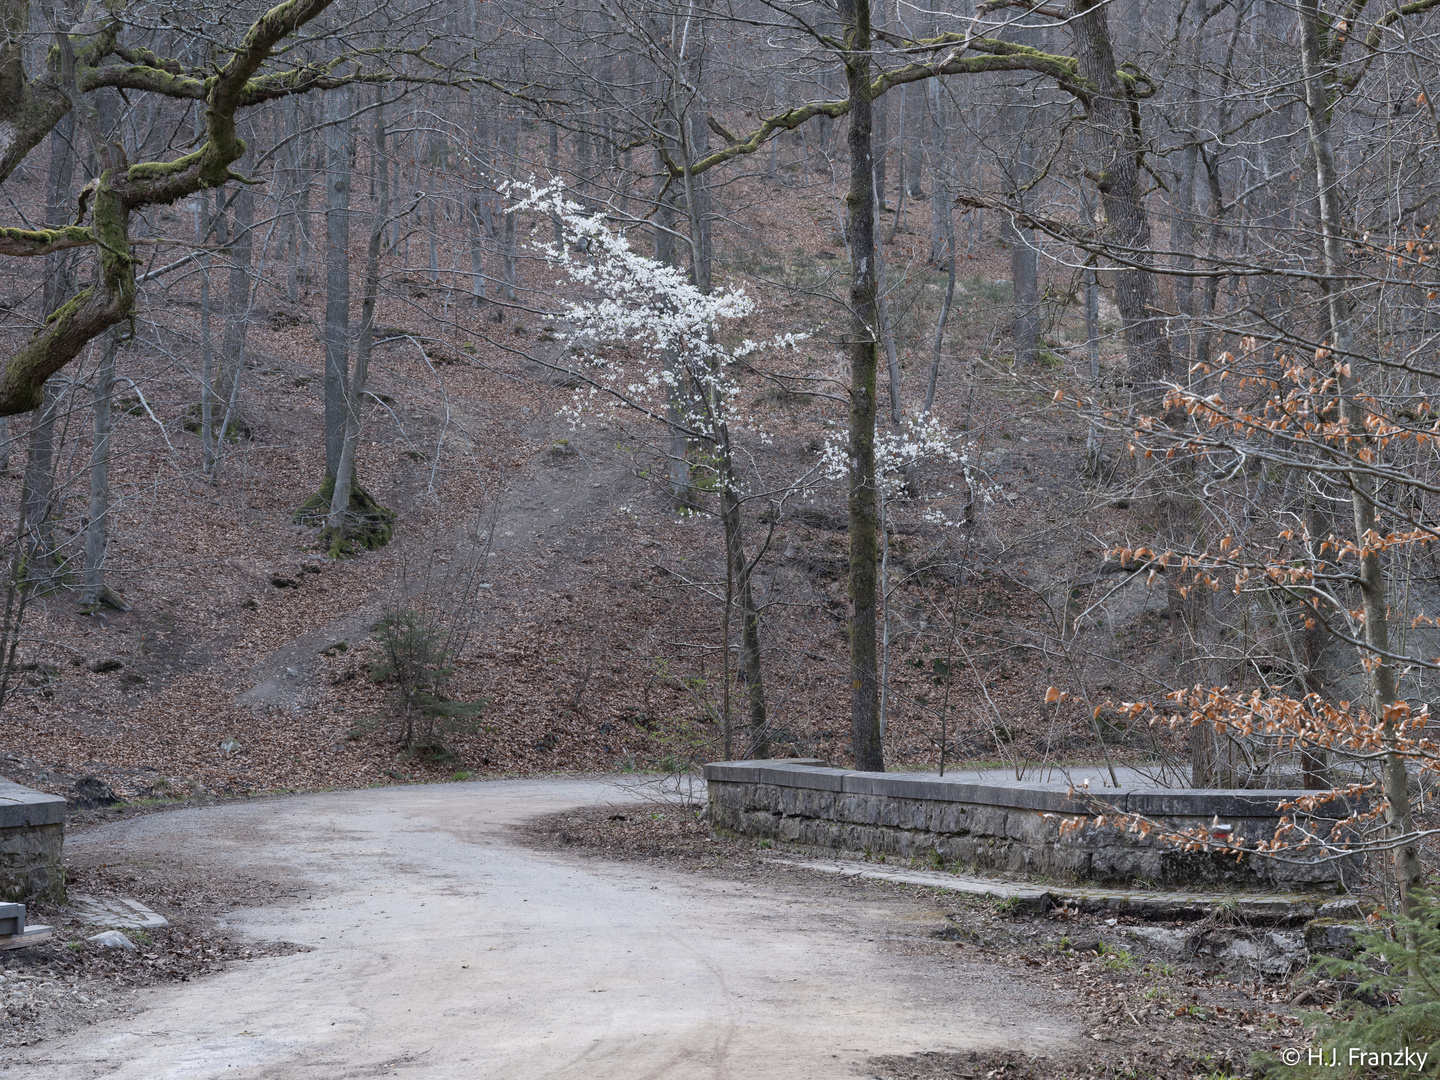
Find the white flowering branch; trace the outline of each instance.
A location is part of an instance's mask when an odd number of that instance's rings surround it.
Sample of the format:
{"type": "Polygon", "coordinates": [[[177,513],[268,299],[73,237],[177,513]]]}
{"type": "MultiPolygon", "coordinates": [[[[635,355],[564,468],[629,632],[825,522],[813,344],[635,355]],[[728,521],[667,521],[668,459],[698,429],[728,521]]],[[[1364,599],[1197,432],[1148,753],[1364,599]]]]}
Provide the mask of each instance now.
{"type": "MultiPolygon", "coordinates": [[[[948,430],[931,413],[905,420],[901,431],[878,433],[875,442],[877,488],[882,502],[887,504],[903,497],[907,488],[907,478],[914,468],[927,462],[941,462],[958,466],[966,488],[973,498],[989,503],[999,489],[986,478],[978,465],[978,448],[974,442],[961,438],[948,430]]],[[[849,474],[848,443],[833,439],[822,448],[818,476],[824,480],[845,481],[849,474]]],[[[932,523],[946,525],[954,524],[938,508],[932,507],[924,511],[924,519],[932,523]]]]}
{"type": "Polygon", "coordinates": [[[550,318],[569,328],[564,336],[574,356],[570,369],[584,382],[562,413],[574,428],[584,426],[588,416],[626,407],[669,426],[687,437],[717,443],[725,440],[727,425],[737,425],[766,437],[756,418],[734,416],[732,405],[741,388],[732,371],[741,360],[761,350],[792,348],[809,335],[790,333],[762,342],[745,339],[735,345],[723,344],[721,326],[752,314],[757,306],[741,287],[702,292],[679,270],[633,251],[625,234],[611,226],[604,213],[594,213],[566,196],[562,183],[555,181],[543,186],[532,185],[513,210],[535,213],[560,224],[561,244],[536,242],[535,247],[573,283],[591,294],[591,298],[572,300],[550,318]]]}

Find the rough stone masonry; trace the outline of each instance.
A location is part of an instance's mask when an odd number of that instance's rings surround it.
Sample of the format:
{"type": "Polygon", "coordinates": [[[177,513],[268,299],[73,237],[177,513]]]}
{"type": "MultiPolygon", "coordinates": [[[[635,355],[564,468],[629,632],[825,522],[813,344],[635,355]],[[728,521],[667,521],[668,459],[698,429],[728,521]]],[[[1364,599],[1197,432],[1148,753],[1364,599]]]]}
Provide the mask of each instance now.
{"type": "MultiPolygon", "coordinates": [[[[1279,891],[1339,891],[1361,871],[1358,857],[1295,862],[1249,856],[1240,861],[1214,852],[1184,851],[1172,844],[1115,827],[1089,825],[1062,834],[1061,820],[1096,812],[1097,805],[1146,816],[1183,829],[1220,822],[1246,841],[1273,838],[1280,816],[1277,805],[1304,793],[1297,791],[1119,787],[1092,791],[1086,804],[1071,796],[1068,782],[1025,782],[985,777],[979,781],[932,774],[860,772],[827,767],[817,760],[715,762],[705,766],[711,828],[720,833],[767,839],[813,849],[934,862],[981,871],[999,871],[1043,878],[1129,886],[1262,888],[1279,891]]],[[[1339,804],[1317,812],[1320,817],[1345,817],[1348,808],[1339,804]]]]}
{"type": "Polygon", "coordinates": [[[62,901],[66,898],[62,855],[66,802],[63,797],[44,793],[4,780],[0,780],[0,902],[22,902],[38,899],[62,901]]]}

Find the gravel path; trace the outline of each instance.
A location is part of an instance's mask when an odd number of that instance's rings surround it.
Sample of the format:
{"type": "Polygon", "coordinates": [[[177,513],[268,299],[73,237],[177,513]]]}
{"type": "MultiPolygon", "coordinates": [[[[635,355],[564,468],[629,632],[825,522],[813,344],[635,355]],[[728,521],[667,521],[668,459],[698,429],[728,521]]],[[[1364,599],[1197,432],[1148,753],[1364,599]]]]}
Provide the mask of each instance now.
{"type": "Polygon", "coordinates": [[[236,909],[224,917],[232,930],[261,940],[298,942],[310,951],[266,958],[190,983],[147,990],[144,1013],[83,1028],[66,1039],[18,1050],[3,1074],[48,1078],[338,1078],[383,1076],[544,1078],[849,1077],[873,1055],[974,1049],[1055,1052],[1072,1046],[1078,1030],[1055,997],[987,964],[944,964],[883,948],[884,933],[915,910],[809,892],[790,893],[771,882],[688,876],[663,867],[577,860],[523,846],[511,825],[568,807],[632,801],[635,796],[603,780],[543,779],[352,791],[178,811],[104,825],[76,839],[78,855],[133,860],[178,852],[219,876],[265,871],[288,886],[274,904],[236,909]]]}

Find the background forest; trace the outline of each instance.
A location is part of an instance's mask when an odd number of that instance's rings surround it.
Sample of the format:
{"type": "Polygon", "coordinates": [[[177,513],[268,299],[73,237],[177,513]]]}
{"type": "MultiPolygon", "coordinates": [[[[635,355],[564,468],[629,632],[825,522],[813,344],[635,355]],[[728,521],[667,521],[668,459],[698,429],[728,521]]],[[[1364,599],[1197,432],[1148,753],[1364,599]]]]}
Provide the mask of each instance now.
{"type": "Polygon", "coordinates": [[[122,795],[221,793],[574,769],[684,771],[718,757],[806,755],[866,767],[1132,765],[1195,786],[1367,787],[1380,797],[1367,843],[1392,852],[1399,895],[1421,882],[1432,752],[1426,704],[1436,668],[1435,271],[1436,28],[1430,0],[1389,7],[1261,0],[955,4],[468,1],[54,4],[3,0],[0,51],[0,337],[0,484],[8,525],[0,705],[9,776],[66,792],[86,776],[122,795]]]}

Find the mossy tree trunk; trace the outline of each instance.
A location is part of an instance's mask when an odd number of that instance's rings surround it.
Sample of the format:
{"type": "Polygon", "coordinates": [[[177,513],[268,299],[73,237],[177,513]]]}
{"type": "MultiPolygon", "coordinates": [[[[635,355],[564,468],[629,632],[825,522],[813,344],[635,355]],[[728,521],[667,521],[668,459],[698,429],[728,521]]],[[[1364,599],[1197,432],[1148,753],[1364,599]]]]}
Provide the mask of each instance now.
{"type": "Polygon", "coordinates": [[[849,597],[851,604],[849,627],[852,745],[856,768],[873,771],[884,770],[880,727],[877,637],[878,537],[879,514],[875,470],[875,430],[877,413],[878,285],[876,274],[875,207],[870,60],[872,38],[869,0],[841,0],[839,11],[844,25],[844,68],[849,97],[850,126],[848,136],[850,175],[847,202],[851,273],[850,292],[851,321],[849,349],[851,372],[849,432],[849,597]]]}

